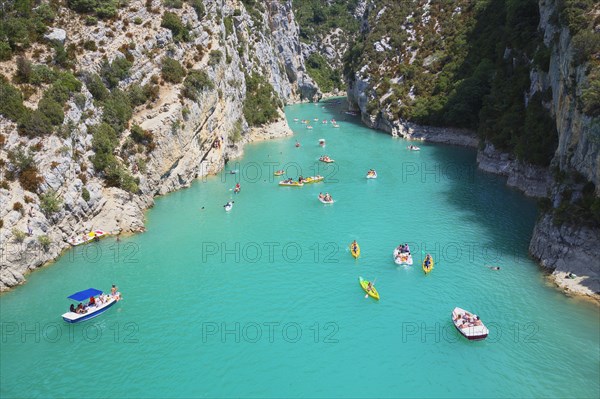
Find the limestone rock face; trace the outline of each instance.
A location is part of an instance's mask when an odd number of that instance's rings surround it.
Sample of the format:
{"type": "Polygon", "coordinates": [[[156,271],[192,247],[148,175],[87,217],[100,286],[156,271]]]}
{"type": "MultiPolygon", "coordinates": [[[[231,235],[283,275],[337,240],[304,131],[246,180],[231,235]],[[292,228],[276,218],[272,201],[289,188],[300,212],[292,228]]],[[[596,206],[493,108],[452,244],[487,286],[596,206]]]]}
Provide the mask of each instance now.
{"type": "Polygon", "coordinates": [[[584,227],[565,225],[554,225],[551,216],[547,215],[538,221],[535,227],[529,249],[531,254],[539,260],[541,266],[552,271],[552,276],[559,286],[573,293],[592,296],[600,299],[600,274],[598,268],[598,259],[600,259],[600,248],[597,244],[599,239],[597,230],[584,227]],[[577,275],[577,279],[567,279],[566,274],[570,272],[577,275]]]}
{"type": "MultiPolygon", "coordinates": [[[[290,0],[264,2],[254,10],[247,10],[242,2],[205,0],[206,15],[201,19],[186,1],[181,9],[167,9],[191,27],[189,42],[177,42],[169,29],[161,27],[161,15],[166,9],[162,1],[153,0],[148,8],[145,0],[134,0],[119,10],[118,19],[100,22],[92,29],[84,24],[85,17],[65,8],[60,8],[62,26],[50,30],[47,39],[70,43],[96,42],[97,50],[87,50],[77,55],[76,70],[98,74],[104,55],[110,61],[123,56],[122,48],[127,48],[134,61],[127,77],[118,84],[123,91],[135,84],[144,85],[161,75],[162,58],[169,56],[188,68],[205,71],[214,87],[203,91],[193,100],[182,95],[183,84],[164,82],[158,86],[158,100],[135,109],[130,122],[152,133],[155,149],[148,153],[128,153],[121,151],[116,155],[138,182],[139,192],[131,193],[115,187],[108,187],[89,159],[93,155],[91,127],[101,122],[103,110],[84,85],[76,102],[72,97],[65,106],[65,134],[31,139],[19,136],[15,124],[0,116],[0,129],[6,140],[0,151],[0,158],[8,163],[8,153],[17,149],[39,147],[33,156],[43,181],[37,193],[23,191],[18,181],[10,182],[9,190],[0,188],[0,217],[3,223],[0,229],[0,291],[24,282],[27,272],[57,257],[68,246],[67,239],[101,228],[112,234],[140,231],[144,225],[144,210],[153,205],[153,197],[189,186],[197,178],[216,173],[230,160],[242,154],[246,142],[292,134],[282,114],[274,124],[255,129],[249,127],[243,113],[246,90],[246,75],[260,74],[271,84],[283,103],[318,100],[321,96],[319,88],[306,73],[296,24],[290,0]],[[41,196],[55,191],[61,202],[60,211],[46,215],[41,206],[41,196]],[[40,243],[45,235],[51,243],[44,248],[40,243]],[[225,18],[231,19],[233,32],[226,27],[225,18]],[[16,202],[22,203],[23,210],[12,210],[16,202]],[[144,169],[136,167],[139,160],[144,160],[144,169]]],[[[120,136],[121,145],[128,143],[130,131],[126,129],[120,136]]]]}
{"type": "Polygon", "coordinates": [[[65,30],[58,28],[53,28],[50,32],[44,35],[44,38],[50,41],[57,41],[61,43],[63,45],[67,37],[67,34],[65,30]]]}
{"type": "Polygon", "coordinates": [[[478,167],[484,171],[509,177],[506,185],[519,189],[527,195],[531,197],[544,198],[549,196],[550,190],[552,183],[552,177],[548,169],[518,161],[508,154],[496,150],[493,145],[488,143],[483,150],[479,150],[477,156],[478,167]]]}
{"type": "Polygon", "coordinates": [[[552,23],[552,15],[558,11],[556,1],[549,0],[540,2],[540,27],[544,35],[544,40],[552,49],[549,72],[545,78],[545,84],[552,88],[552,100],[551,104],[553,113],[556,117],[556,123],[559,136],[559,142],[554,161],[562,170],[576,170],[596,185],[597,194],[600,195],[600,134],[600,123],[580,111],[577,102],[582,93],[582,89],[587,85],[587,78],[585,74],[586,65],[575,67],[572,61],[573,53],[572,37],[568,29],[564,28],[560,29],[552,23]],[[558,40],[553,42],[552,38],[558,35],[558,40]]]}

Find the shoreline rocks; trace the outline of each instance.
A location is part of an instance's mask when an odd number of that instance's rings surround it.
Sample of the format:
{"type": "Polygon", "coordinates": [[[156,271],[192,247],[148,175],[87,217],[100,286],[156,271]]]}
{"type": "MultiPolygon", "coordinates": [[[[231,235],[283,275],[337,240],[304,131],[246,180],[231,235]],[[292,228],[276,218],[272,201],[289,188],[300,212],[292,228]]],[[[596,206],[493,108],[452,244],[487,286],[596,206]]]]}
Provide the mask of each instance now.
{"type": "Polygon", "coordinates": [[[538,259],[541,267],[551,272],[549,278],[556,286],[569,295],[579,295],[588,297],[600,304],[600,276],[597,265],[600,258],[600,247],[596,245],[598,231],[588,227],[580,226],[554,225],[551,215],[546,214],[536,223],[529,248],[530,253],[538,259]],[[577,277],[569,278],[567,273],[574,273],[577,277]]]}

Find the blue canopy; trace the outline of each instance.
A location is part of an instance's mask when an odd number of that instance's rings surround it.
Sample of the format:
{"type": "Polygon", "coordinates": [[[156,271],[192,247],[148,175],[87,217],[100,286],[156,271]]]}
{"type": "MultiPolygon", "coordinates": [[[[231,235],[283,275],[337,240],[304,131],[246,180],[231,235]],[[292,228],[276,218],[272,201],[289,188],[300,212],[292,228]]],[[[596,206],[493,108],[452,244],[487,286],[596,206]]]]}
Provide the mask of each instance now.
{"type": "Polygon", "coordinates": [[[75,293],[70,296],[67,298],[72,299],[76,301],[81,301],[90,298],[90,297],[102,294],[102,291],[98,290],[94,288],[88,288],[88,289],[78,292],[75,293]]]}

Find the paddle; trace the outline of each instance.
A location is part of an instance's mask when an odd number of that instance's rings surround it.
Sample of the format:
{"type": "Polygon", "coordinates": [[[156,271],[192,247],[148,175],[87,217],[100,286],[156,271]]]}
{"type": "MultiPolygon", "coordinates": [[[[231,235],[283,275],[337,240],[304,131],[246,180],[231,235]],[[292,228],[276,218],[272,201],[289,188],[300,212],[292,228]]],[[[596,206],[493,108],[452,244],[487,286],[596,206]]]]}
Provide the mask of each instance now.
{"type": "MultiPolygon", "coordinates": [[[[376,277],[372,283],[371,282],[371,287],[374,288],[375,282],[377,278],[376,277]]],[[[368,289],[367,287],[367,292],[365,296],[365,299],[368,298],[369,294],[368,293],[368,289]]]]}

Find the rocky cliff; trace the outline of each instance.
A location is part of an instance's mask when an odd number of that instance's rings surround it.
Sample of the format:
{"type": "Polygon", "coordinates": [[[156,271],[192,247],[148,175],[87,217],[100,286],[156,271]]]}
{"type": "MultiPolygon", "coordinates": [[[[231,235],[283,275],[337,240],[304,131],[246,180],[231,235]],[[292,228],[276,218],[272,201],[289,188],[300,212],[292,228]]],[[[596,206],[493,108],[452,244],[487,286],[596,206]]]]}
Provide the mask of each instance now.
{"type": "MultiPolygon", "coordinates": [[[[291,133],[284,120],[257,130],[248,125],[243,112],[249,74],[261,75],[270,84],[282,103],[306,100],[318,100],[321,91],[305,72],[298,35],[299,29],[295,21],[290,1],[271,1],[260,4],[230,0],[206,0],[194,3],[197,13],[189,3],[176,3],[179,7],[167,8],[162,1],[131,1],[112,18],[100,20],[92,27],[86,26],[90,17],[60,6],[47,34],[69,48],[77,48],[73,68],[79,75],[99,72],[105,63],[126,56],[133,62],[129,74],[117,84],[124,91],[135,85],[156,87],[155,99],[134,108],[132,117],[120,137],[115,156],[138,183],[133,193],[110,185],[88,162],[95,156],[93,131],[107,111],[91,94],[88,80],[84,79],[80,94],[70,97],[65,104],[65,121],[53,134],[36,137],[20,135],[16,124],[3,115],[0,119],[2,139],[0,154],[3,181],[0,190],[0,246],[0,291],[24,282],[26,273],[57,257],[68,246],[67,239],[101,228],[112,233],[143,229],[143,211],[153,205],[153,197],[189,186],[195,178],[219,171],[227,160],[240,155],[245,142],[258,138],[267,138],[291,133]],[[185,95],[186,83],[161,80],[161,61],[166,57],[175,59],[189,71],[204,71],[210,82],[193,96],[185,95]],[[41,179],[38,191],[25,191],[19,181],[10,181],[9,174],[16,163],[14,154],[28,154],[36,165],[41,179]],[[167,12],[176,15],[189,32],[186,40],[180,40],[160,19],[167,12]],[[152,134],[153,149],[137,151],[130,128],[135,125],[152,134]],[[59,206],[53,210],[47,203],[52,194],[59,206]]],[[[36,64],[53,52],[37,42],[21,54],[36,64]]],[[[14,57],[0,64],[1,72],[13,81],[18,69],[14,57]]],[[[24,104],[34,110],[41,93],[33,93],[24,104]]]]}
{"type": "Polygon", "coordinates": [[[600,230],[598,226],[560,215],[559,211],[565,207],[569,210],[578,205],[586,194],[591,200],[594,186],[596,201],[600,193],[600,118],[587,115],[583,113],[579,104],[583,89],[588,86],[587,64],[577,65],[574,61],[574,44],[572,32],[566,27],[559,25],[553,20],[558,12],[558,2],[553,0],[539,0],[540,18],[540,29],[543,33],[544,42],[552,49],[548,74],[534,74],[531,85],[541,90],[550,86],[552,94],[551,109],[555,117],[559,140],[558,145],[552,164],[559,177],[548,192],[548,196],[552,205],[551,209],[544,212],[535,226],[529,249],[532,256],[538,260],[542,266],[552,272],[551,278],[564,290],[572,293],[592,296],[598,299],[600,292],[600,230]],[[575,273],[578,277],[574,279],[566,278],[569,272],[575,273]]]}

